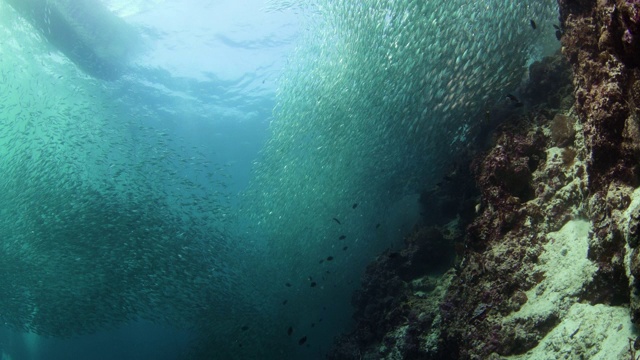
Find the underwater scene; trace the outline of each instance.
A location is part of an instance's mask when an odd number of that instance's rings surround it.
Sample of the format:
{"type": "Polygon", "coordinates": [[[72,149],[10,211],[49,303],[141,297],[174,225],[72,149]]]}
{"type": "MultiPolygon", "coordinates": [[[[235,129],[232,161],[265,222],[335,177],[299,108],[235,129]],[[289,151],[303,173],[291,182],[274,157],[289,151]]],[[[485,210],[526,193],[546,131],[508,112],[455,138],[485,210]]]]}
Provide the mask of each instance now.
{"type": "Polygon", "coordinates": [[[308,0],[0,0],[0,360],[135,359],[174,360],[580,359],[640,360],[640,1],[622,0],[308,0]]]}

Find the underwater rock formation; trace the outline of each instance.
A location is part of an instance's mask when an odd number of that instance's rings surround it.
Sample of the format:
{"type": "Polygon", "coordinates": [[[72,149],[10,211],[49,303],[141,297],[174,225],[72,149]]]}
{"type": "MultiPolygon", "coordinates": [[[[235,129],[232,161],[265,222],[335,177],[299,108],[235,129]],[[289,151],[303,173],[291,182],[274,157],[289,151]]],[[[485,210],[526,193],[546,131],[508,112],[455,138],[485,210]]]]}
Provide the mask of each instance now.
{"type": "MultiPolygon", "coordinates": [[[[539,355],[553,353],[552,341],[566,341],[570,350],[588,356],[596,356],[606,345],[590,346],[587,339],[594,334],[572,328],[571,342],[555,330],[570,328],[576,316],[586,318],[595,314],[621,317],[619,305],[628,299],[622,290],[627,278],[611,278],[616,266],[592,260],[598,248],[593,245],[598,224],[581,220],[589,217],[589,190],[593,185],[587,179],[592,161],[582,117],[571,109],[572,99],[566,62],[556,55],[531,66],[530,78],[522,92],[532,105],[522,115],[512,114],[498,127],[489,150],[475,157],[470,166],[482,196],[481,210],[466,229],[455,272],[429,280],[437,284],[447,284],[447,291],[426,291],[426,297],[439,303],[439,307],[427,312],[411,303],[411,284],[421,280],[419,273],[412,277],[400,277],[403,265],[401,260],[392,267],[390,259],[384,258],[368,271],[363,290],[369,293],[369,303],[355,300],[360,309],[356,314],[359,326],[355,332],[339,340],[335,351],[338,355],[343,348],[354,352],[353,339],[358,339],[363,346],[355,346],[364,358],[375,358],[374,351],[382,358],[413,358],[409,349],[417,348],[421,359],[465,359],[539,355]],[[416,333],[407,332],[415,322],[408,321],[407,313],[439,321],[429,323],[416,333]],[[535,88],[549,85],[550,77],[539,76],[551,73],[561,74],[549,87],[560,90],[548,98],[537,94],[549,93],[535,88]],[[391,294],[377,294],[370,278],[375,274],[386,292],[395,293],[394,301],[385,301],[391,294]],[[369,342],[361,342],[367,328],[390,329],[385,333],[366,338],[369,342]],[[371,306],[371,299],[380,299],[379,313],[361,310],[371,306]],[[603,305],[582,307],[579,301],[603,305]],[[395,319],[402,325],[389,326],[389,319],[395,319]],[[407,347],[407,339],[411,339],[412,347],[407,347]]],[[[622,230],[630,243],[636,244],[638,210],[625,211],[631,198],[617,188],[604,202],[618,207],[617,220],[606,221],[606,225],[624,223],[622,230]],[[630,212],[630,221],[622,221],[630,212]]],[[[626,354],[624,334],[630,333],[630,324],[620,324],[615,340],[601,329],[599,335],[610,340],[611,346],[626,354]]],[[[431,233],[430,240],[439,238],[431,233]]]]}
{"type": "MultiPolygon", "coordinates": [[[[576,138],[564,148],[557,147],[556,137],[549,127],[554,112],[564,112],[568,109],[545,109],[550,113],[534,110],[521,117],[511,119],[501,127],[495,137],[495,145],[487,153],[476,158],[472,164],[478,186],[482,194],[482,211],[467,229],[463,259],[442,306],[444,346],[448,354],[456,354],[452,358],[486,358],[493,353],[504,355],[520,354],[534,347],[539,339],[559,322],[561,314],[551,311],[536,315],[533,322],[516,314],[535,296],[528,292],[549,277],[540,266],[545,244],[550,241],[550,233],[560,230],[566,222],[583,215],[582,200],[586,191],[584,166],[580,160],[586,155],[580,149],[580,132],[576,130],[576,138]],[[568,151],[572,155],[570,160],[564,157],[568,151]]],[[[575,117],[564,115],[571,125],[578,126],[575,117]]]]}
{"type": "Polygon", "coordinates": [[[589,180],[589,217],[595,228],[590,235],[589,258],[598,264],[598,270],[590,287],[590,302],[615,304],[631,302],[631,318],[636,325],[640,324],[640,305],[637,295],[637,243],[634,236],[636,223],[634,193],[639,184],[640,135],[638,114],[640,81],[640,72],[638,60],[640,56],[640,43],[637,37],[640,30],[640,5],[635,2],[621,1],[581,2],[560,1],[561,18],[564,35],[562,39],[564,52],[571,63],[575,74],[574,81],[576,88],[576,108],[584,125],[585,145],[588,152],[587,169],[589,180]]]}
{"type": "MultiPolygon", "coordinates": [[[[549,58],[530,67],[528,84],[520,92],[532,104],[522,115],[513,116],[496,129],[489,149],[475,158],[471,165],[482,199],[481,210],[467,227],[455,274],[431,281],[449,283],[445,296],[439,291],[430,292],[440,304],[439,310],[427,317],[440,319],[439,323],[419,334],[398,333],[397,327],[376,336],[377,344],[358,347],[362,358],[411,358],[405,347],[386,344],[381,340],[396,335],[395,344],[405,344],[408,338],[417,339],[423,359],[635,358],[638,340],[632,328],[640,324],[640,237],[640,119],[637,114],[640,103],[640,3],[629,1],[560,1],[560,25],[556,34],[562,41],[562,52],[573,70],[573,88],[566,86],[569,77],[561,57],[549,58]],[[384,349],[382,356],[374,357],[374,350],[384,349]]],[[[394,286],[384,288],[399,295],[400,310],[391,307],[389,301],[379,314],[356,312],[358,323],[377,323],[397,312],[408,314],[413,312],[406,289],[416,278],[389,277],[399,272],[403,265],[388,266],[390,260],[377,261],[376,269],[388,269],[382,279],[395,278],[394,286]]],[[[335,350],[350,348],[342,337],[335,350]]],[[[375,289],[368,277],[363,291],[375,289]]],[[[360,326],[349,337],[357,340],[360,326]]]]}

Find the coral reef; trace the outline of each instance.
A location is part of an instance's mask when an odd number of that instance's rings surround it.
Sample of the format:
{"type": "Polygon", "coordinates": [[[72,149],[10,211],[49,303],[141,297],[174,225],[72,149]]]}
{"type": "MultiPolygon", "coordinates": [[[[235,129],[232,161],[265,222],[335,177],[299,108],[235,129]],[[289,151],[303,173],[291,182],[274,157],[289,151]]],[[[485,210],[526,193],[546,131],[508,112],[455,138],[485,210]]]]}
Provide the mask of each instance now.
{"type": "MultiPolygon", "coordinates": [[[[494,147],[483,156],[478,157],[472,164],[478,185],[481,190],[484,209],[467,229],[464,259],[442,305],[445,333],[444,346],[453,358],[486,358],[495,353],[502,355],[521,354],[536,346],[541,338],[558,324],[562,314],[553,311],[537,314],[535,318],[518,318],[513,321],[504,321],[512,314],[517,312],[534,297],[529,291],[546,280],[549,275],[540,266],[545,246],[551,239],[550,233],[557,231],[568,221],[584,215],[583,203],[586,190],[586,177],[582,160],[586,155],[579,145],[582,141],[581,131],[575,131],[575,139],[566,138],[566,146],[572,146],[573,158],[569,165],[562,157],[563,150],[555,146],[559,137],[554,131],[553,122],[542,113],[534,111],[528,115],[512,121],[501,128],[494,147]]],[[[575,117],[564,114],[565,121],[580,129],[575,117]]]]}
{"type": "Polygon", "coordinates": [[[640,6],[634,1],[610,1],[588,2],[560,1],[561,19],[564,35],[562,39],[563,51],[572,65],[575,74],[574,81],[576,88],[576,108],[584,127],[585,145],[588,152],[587,169],[589,180],[589,217],[594,227],[590,239],[589,258],[598,264],[598,270],[590,287],[589,300],[593,303],[622,304],[631,301],[632,319],[636,325],[640,325],[640,304],[635,294],[638,286],[636,278],[637,262],[633,261],[637,243],[634,236],[635,208],[631,206],[634,190],[639,184],[639,174],[640,144],[638,111],[640,82],[640,62],[640,42],[637,36],[640,32],[640,6]],[[629,281],[627,273],[631,275],[632,289],[628,288],[629,281]]]}
{"type": "Polygon", "coordinates": [[[589,2],[579,5],[574,1],[560,1],[562,26],[564,30],[562,41],[564,53],[571,63],[575,74],[574,81],[576,88],[576,108],[584,127],[586,146],[590,154],[588,159],[589,189],[594,194],[604,190],[613,181],[619,181],[634,187],[638,180],[638,151],[637,136],[638,120],[636,114],[635,94],[638,87],[638,71],[635,59],[640,58],[634,38],[632,47],[625,45],[622,34],[629,32],[634,34],[638,32],[638,25],[635,21],[639,5],[627,3],[623,1],[589,2]]]}
{"type": "MultiPolygon", "coordinates": [[[[640,325],[640,91],[640,4],[635,1],[559,0],[561,22],[557,34],[562,44],[562,55],[548,58],[530,67],[529,80],[518,92],[527,107],[521,112],[502,113],[507,117],[492,126],[491,139],[470,163],[471,172],[481,195],[477,213],[465,218],[465,232],[457,237],[455,269],[440,278],[428,278],[443,286],[428,292],[430,301],[439,301],[437,312],[432,307],[414,307],[411,285],[427,270],[412,272],[401,269],[421,267],[407,263],[422,258],[403,255],[393,260],[389,254],[370,268],[362,291],[374,291],[377,285],[387,293],[372,293],[368,299],[387,299],[386,305],[356,315],[359,324],[367,322],[378,331],[359,349],[361,358],[375,358],[373,350],[385,349],[381,358],[412,358],[408,354],[420,354],[420,359],[634,358],[639,340],[633,328],[640,325]],[[409,320],[392,323],[392,319],[408,319],[416,310],[430,320],[412,328],[409,320]],[[375,284],[376,279],[388,279],[388,285],[375,284]],[[422,339],[409,348],[406,340],[422,339]]],[[[441,246],[441,234],[417,228],[415,235],[426,238],[411,245],[441,246]]],[[[439,225],[464,207],[451,206],[449,212],[431,211],[440,214],[439,225]]],[[[442,199],[448,196],[428,194],[423,199],[442,199]]],[[[361,307],[365,301],[361,294],[354,304],[361,307]]],[[[361,330],[359,326],[350,338],[357,338],[361,330]]],[[[421,254],[420,250],[412,248],[411,254],[421,254]]],[[[425,205],[442,203],[425,200],[425,205]]]]}

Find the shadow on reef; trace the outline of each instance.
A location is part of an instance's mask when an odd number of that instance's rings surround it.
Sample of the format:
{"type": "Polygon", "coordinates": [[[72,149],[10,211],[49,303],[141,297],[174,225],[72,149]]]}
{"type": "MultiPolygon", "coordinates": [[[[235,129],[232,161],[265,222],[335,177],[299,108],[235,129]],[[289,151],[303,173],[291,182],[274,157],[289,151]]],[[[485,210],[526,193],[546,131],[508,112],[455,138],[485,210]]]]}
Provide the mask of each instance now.
{"type": "Polygon", "coordinates": [[[535,346],[541,337],[558,323],[558,315],[553,313],[535,323],[503,323],[504,318],[522,307],[528,300],[525,292],[544,280],[545,274],[535,268],[543,246],[548,240],[543,234],[558,230],[569,220],[586,216],[584,206],[587,189],[584,160],[587,156],[577,117],[569,111],[574,101],[570,67],[562,55],[558,54],[531,65],[528,80],[518,91],[518,98],[527,105],[517,110],[491,109],[475,131],[477,139],[474,145],[461,151],[461,158],[435,187],[422,192],[420,199],[423,210],[423,220],[405,240],[405,248],[397,252],[387,251],[368,267],[360,289],[354,296],[356,329],[338,338],[328,359],[458,359],[487,358],[493,354],[521,354],[535,346]]]}

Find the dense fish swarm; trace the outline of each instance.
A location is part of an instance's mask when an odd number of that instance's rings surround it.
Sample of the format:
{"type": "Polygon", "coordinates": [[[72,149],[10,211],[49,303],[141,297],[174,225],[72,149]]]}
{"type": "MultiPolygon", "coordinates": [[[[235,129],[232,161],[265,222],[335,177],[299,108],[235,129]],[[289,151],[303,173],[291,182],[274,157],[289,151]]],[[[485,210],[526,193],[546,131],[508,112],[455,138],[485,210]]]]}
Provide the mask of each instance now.
{"type": "Polygon", "coordinates": [[[129,320],[141,318],[190,327],[207,307],[226,308],[236,285],[225,256],[230,250],[224,231],[224,213],[228,212],[221,167],[207,162],[195,149],[186,148],[166,133],[153,127],[153,113],[134,113],[111,98],[111,92],[102,83],[82,77],[76,68],[41,39],[33,29],[2,3],[0,7],[0,35],[4,40],[0,49],[0,198],[2,216],[0,220],[0,292],[0,320],[5,326],[51,336],[66,336],[91,332],[129,320]]]}
{"type": "Polygon", "coordinates": [[[312,22],[281,80],[271,137],[255,170],[255,180],[247,196],[250,202],[248,211],[264,234],[268,234],[275,249],[286,253],[302,249],[319,249],[330,237],[327,233],[332,217],[343,219],[354,211],[366,211],[366,229],[375,226],[374,211],[379,211],[403,194],[417,190],[418,182],[437,179],[454,154],[471,141],[486,109],[493,106],[517,86],[525,75],[526,65],[540,49],[540,42],[554,41],[552,24],[557,14],[555,1],[535,1],[524,3],[508,1],[451,1],[443,2],[417,1],[356,1],[314,1],[312,22]],[[351,209],[351,203],[365,199],[357,209],[351,209]],[[530,27],[531,18],[539,25],[535,31],[530,27]]]}
{"type": "Polygon", "coordinates": [[[395,234],[389,219],[391,206],[405,195],[418,192],[424,184],[435,184],[461,151],[465,151],[482,126],[486,110],[499,106],[517,109],[522,103],[511,103],[505,96],[514,91],[526,75],[527,65],[550,47],[557,47],[553,25],[557,20],[557,4],[554,0],[520,2],[504,0],[471,1],[319,0],[311,3],[271,2],[270,8],[276,10],[295,7],[309,16],[305,32],[281,79],[271,129],[272,135],[255,167],[255,179],[246,194],[245,214],[256,233],[260,234],[275,264],[261,269],[275,275],[274,287],[287,281],[303,282],[305,277],[321,273],[327,265],[317,260],[347,245],[349,252],[333,261],[331,285],[295,290],[314,299],[305,303],[306,309],[313,309],[337,299],[349,299],[331,286],[358,281],[359,270],[376,254],[389,245],[388,240],[395,234]]]}
{"type": "Polygon", "coordinates": [[[386,204],[425,178],[435,180],[451,160],[451,155],[471,141],[486,109],[495,105],[519,84],[526,72],[526,65],[540,49],[540,40],[555,42],[552,25],[558,15],[554,0],[522,3],[501,0],[472,2],[464,1],[433,2],[427,1],[314,1],[312,23],[281,79],[271,138],[255,171],[256,178],[249,193],[252,215],[268,232],[276,235],[285,249],[290,246],[281,236],[297,238],[312,227],[344,212],[354,200],[365,199],[386,204]],[[530,27],[531,18],[540,24],[536,31],[530,27]]]}

